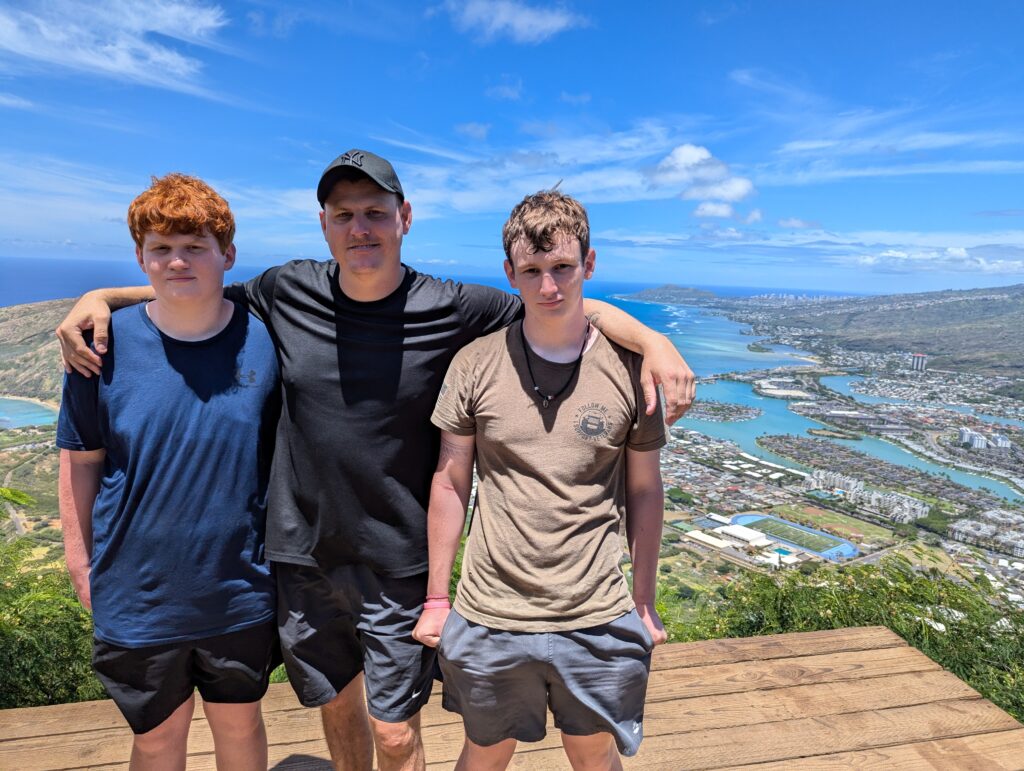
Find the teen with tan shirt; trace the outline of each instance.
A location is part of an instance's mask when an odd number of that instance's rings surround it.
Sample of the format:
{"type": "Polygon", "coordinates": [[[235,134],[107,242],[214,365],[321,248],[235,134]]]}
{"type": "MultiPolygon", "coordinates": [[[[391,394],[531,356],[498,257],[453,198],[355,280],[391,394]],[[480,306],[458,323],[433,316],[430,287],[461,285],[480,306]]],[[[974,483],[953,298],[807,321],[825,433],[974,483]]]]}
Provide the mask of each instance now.
{"type": "Polygon", "coordinates": [[[651,649],[666,638],[653,603],[664,504],[658,453],[666,438],[660,414],[646,415],[639,385],[639,357],[609,341],[589,323],[583,311],[582,284],[595,270],[586,213],[577,201],[554,191],[529,196],[515,208],[505,226],[506,274],[522,297],[525,319],[464,347],[450,366],[431,420],[442,430],[440,457],[433,481],[428,516],[429,573],[427,602],[414,635],[428,645],[438,645],[444,676],[444,706],[463,715],[467,736],[458,769],[504,769],[519,741],[537,741],[544,737],[547,706],[551,708],[574,769],[620,769],[619,754],[633,755],[639,746],[651,649]],[[478,498],[453,611],[447,602],[447,587],[465,519],[475,453],[479,477],[478,498]],[[634,582],[632,594],[621,569],[623,522],[633,562],[634,582]]]}

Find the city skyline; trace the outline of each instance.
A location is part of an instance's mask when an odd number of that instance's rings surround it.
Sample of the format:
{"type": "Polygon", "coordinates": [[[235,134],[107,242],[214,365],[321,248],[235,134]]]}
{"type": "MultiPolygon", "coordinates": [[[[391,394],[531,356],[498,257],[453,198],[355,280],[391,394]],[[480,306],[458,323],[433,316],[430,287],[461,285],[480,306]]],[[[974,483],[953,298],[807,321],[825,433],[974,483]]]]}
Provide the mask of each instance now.
{"type": "Polygon", "coordinates": [[[557,184],[589,207],[598,257],[597,279],[888,293],[1004,285],[1024,282],[1024,139],[1019,58],[1024,6],[995,1],[968,9],[952,2],[834,7],[804,1],[763,9],[752,3],[642,4],[566,3],[553,6],[508,0],[416,4],[351,2],[303,10],[267,0],[215,4],[204,0],[163,0],[147,4],[102,0],[83,13],[67,0],[25,1],[0,10],[0,136],[0,256],[116,259],[131,252],[123,211],[152,175],[178,170],[203,176],[229,197],[238,218],[240,260],[250,264],[328,255],[317,226],[314,186],[324,165],[350,146],[373,150],[394,161],[413,206],[414,222],[404,254],[410,264],[444,275],[497,275],[500,265],[500,225],[522,195],[557,184]]]}

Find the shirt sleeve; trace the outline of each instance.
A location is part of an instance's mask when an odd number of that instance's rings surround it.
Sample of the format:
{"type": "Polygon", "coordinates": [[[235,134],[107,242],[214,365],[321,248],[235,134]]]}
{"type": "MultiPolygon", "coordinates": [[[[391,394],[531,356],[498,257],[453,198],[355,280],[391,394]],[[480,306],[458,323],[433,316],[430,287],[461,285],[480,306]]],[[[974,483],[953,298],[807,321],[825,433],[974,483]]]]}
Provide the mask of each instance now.
{"type": "Polygon", "coordinates": [[[224,298],[243,306],[249,312],[269,327],[277,278],[281,266],[276,266],[245,282],[236,282],[224,288],[224,298]]]}
{"type": "Polygon", "coordinates": [[[431,419],[432,423],[439,428],[457,435],[467,436],[476,434],[475,410],[473,405],[475,386],[473,345],[467,346],[458,352],[450,365],[441,388],[431,419]]]}
{"type": "Polygon", "coordinates": [[[99,377],[86,378],[76,372],[65,375],[61,406],[57,423],[56,444],[59,448],[77,451],[90,451],[105,448],[99,413],[99,377]]]}
{"type": "Polygon", "coordinates": [[[474,332],[474,337],[480,337],[504,328],[522,316],[522,303],[519,296],[491,287],[474,284],[459,284],[461,306],[464,314],[466,326],[474,332]]]}
{"type": "Polygon", "coordinates": [[[640,373],[642,358],[639,354],[631,353],[630,358],[630,375],[636,400],[636,419],[627,437],[626,444],[629,449],[637,451],[651,451],[660,449],[667,444],[667,427],[664,422],[663,404],[660,397],[653,415],[647,415],[645,399],[640,384],[640,373]]]}

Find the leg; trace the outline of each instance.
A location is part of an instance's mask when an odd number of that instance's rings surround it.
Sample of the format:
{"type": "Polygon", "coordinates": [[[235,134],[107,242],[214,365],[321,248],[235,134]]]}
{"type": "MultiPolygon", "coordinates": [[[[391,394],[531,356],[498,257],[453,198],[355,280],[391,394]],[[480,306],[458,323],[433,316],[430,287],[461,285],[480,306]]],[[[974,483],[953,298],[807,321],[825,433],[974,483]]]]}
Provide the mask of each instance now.
{"type": "Polygon", "coordinates": [[[515,739],[507,739],[493,745],[487,746],[478,745],[467,738],[454,771],[503,771],[508,766],[516,747],[517,743],[515,739]]]}
{"type": "Polygon", "coordinates": [[[613,738],[611,734],[603,732],[587,736],[576,736],[562,732],[562,741],[565,752],[574,771],[622,771],[622,764],[613,738]]]}
{"type": "Polygon", "coordinates": [[[186,762],[187,740],[196,698],[192,696],[179,706],[170,716],[154,729],[134,736],[130,762],[130,771],[184,771],[186,762]]]}
{"type": "Polygon", "coordinates": [[[261,701],[240,704],[204,702],[204,711],[213,736],[217,769],[223,771],[264,771],[268,764],[267,736],[261,713],[261,701]]]}
{"type": "Polygon", "coordinates": [[[408,720],[399,722],[385,722],[370,716],[370,724],[373,735],[373,741],[376,749],[379,771],[420,771],[425,768],[424,752],[420,727],[420,716],[418,713],[408,720]]]}
{"type": "Polygon", "coordinates": [[[336,697],[321,707],[321,715],[326,739],[334,766],[339,771],[364,771],[372,767],[373,755],[373,741],[371,737],[363,690],[363,677],[361,673],[348,683],[336,697]]]}

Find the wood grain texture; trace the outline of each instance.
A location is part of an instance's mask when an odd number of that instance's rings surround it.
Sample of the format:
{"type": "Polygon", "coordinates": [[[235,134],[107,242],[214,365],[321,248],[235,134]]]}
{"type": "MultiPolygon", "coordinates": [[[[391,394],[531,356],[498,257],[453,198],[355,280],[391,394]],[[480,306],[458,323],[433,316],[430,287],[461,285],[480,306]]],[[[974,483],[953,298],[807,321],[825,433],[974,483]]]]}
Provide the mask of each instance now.
{"type": "MultiPolygon", "coordinates": [[[[655,655],[644,724],[645,738],[639,757],[624,760],[628,769],[685,769],[743,767],[773,769],[916,769],[921,768],[1024,769],[1024,727],[886,629],[864,628],[666,646],[655,655]]],[[[56,769],[126,769],[132,736],[112,702],[102,701],[0,712],[0,770],[49,771],[56,769]]],[[[270,740],[270,767],[300,771],[330,771],[318,709],[301,708],[287,683],[271,686],[262,706],[270,740]]],[[[463,741],[461,718],[440,708],[440,685],[422,713],[424,745],[430,769],[453,768],[463,741]]],[[[530,769],[569,769],[550,717],[545,741],[520,747],[511,767],[530,769]]],[[[215,769],[212,738],[199,703],[190,735],[188,769],[215,769]]]]}

